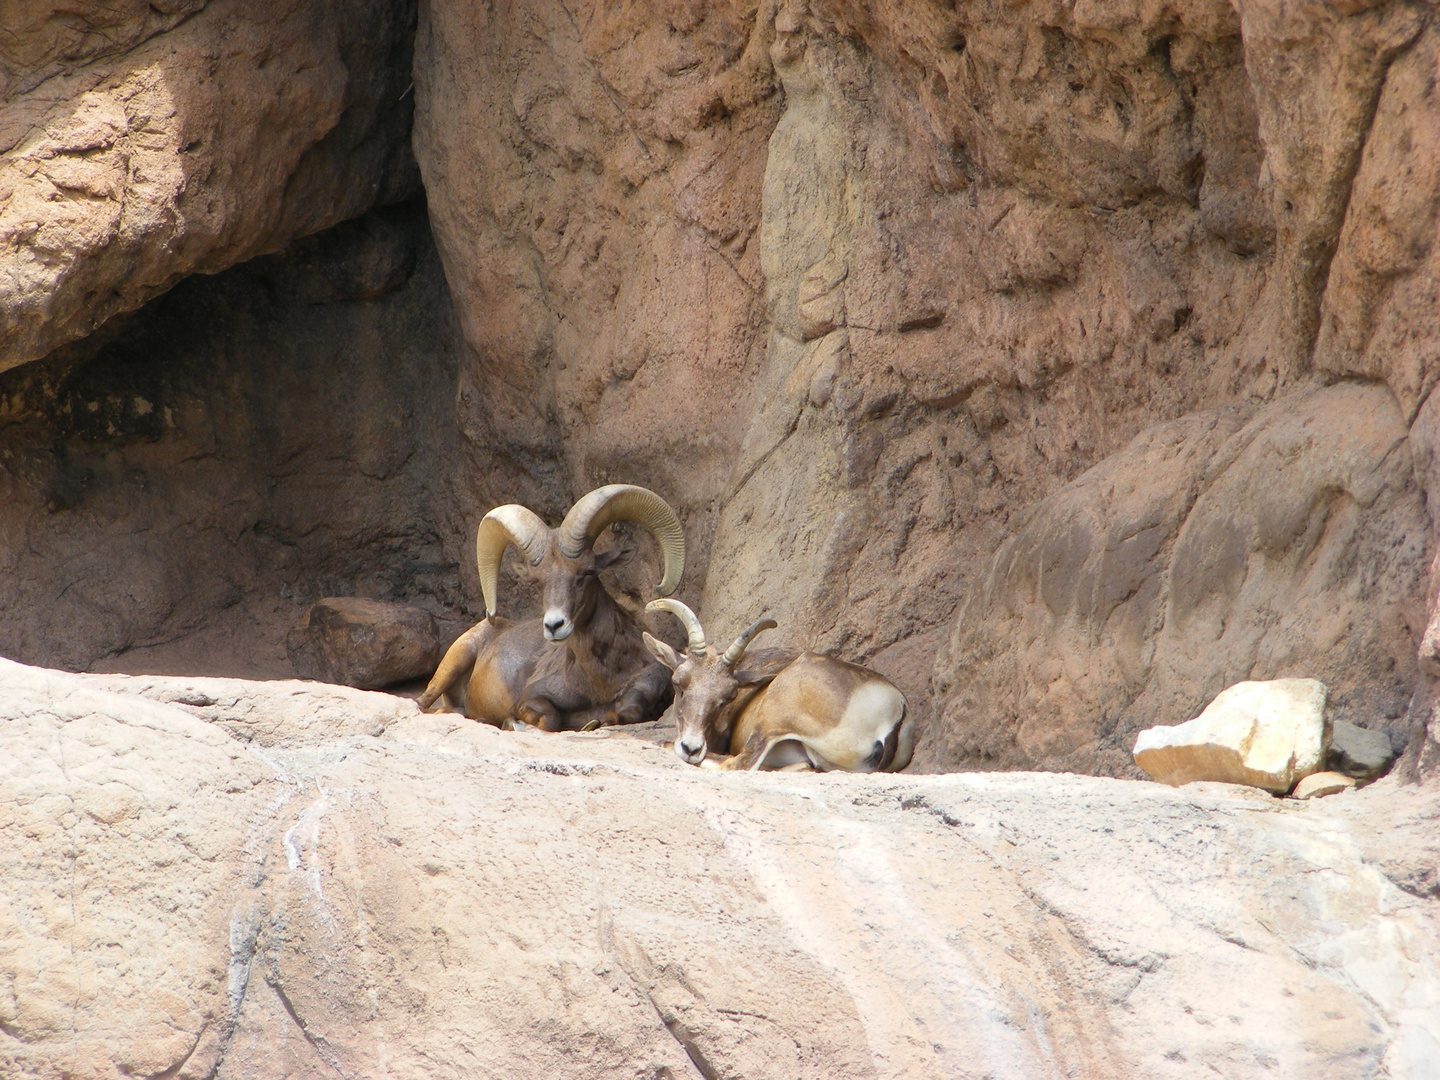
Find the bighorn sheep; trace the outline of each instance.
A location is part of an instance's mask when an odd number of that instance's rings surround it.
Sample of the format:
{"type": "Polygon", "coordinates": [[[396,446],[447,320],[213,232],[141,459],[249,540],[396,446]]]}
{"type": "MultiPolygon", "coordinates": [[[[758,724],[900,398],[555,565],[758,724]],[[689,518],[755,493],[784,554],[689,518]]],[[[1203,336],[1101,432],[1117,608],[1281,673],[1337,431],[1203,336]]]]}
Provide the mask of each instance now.
{"type": "Polygon", "coordinates": [[[669,672],[647,658],[640,627],[599,581],[598,572],[629,553],[619,549],[596,554],[592,544],[606,528],[617,521],[634,521],[653,533],[661,549],[664,575],[656,590],[663,595],[674,591],[684,568],[683,532],[674,511],[657,494],[639,486],[616,484],[593,490],[575,503],[558,528],[551,529],[530,509],[510,503],[487,512],[477,531],[477,564],[488,617],[453,643],[418,702],[424,710],[468,679],[463,708],[469,717],[502,726],[514,720],[552,731],[602,724],[643,722],[657,718],[671,697],[669,672]],[[496,594],[502,556],[513,543],[543,590],[544,614],[521,622],[497,617],[496,594]]]}
{"type": "Polygon", "coordinates": [[[703,764],[712,745],[732,755],[718,764],[721,769],[748,770],[809,762],[817,770],[899,771],[911,762],[915,731],[902,693],[881,675],[826,655],[770,649],[746,653],[751,641],[762,631],[777,626],[773,619],[761,619],[739,636],[722,655],[708,642],[697,616],[684,604],[671,598],[652,601],[646,610],[668,610],[682,621],[688,634],[688,655],[682,656],[668,645],[644,633],[643,640],[651,654],[674,673],[677,756],[689,764],[703,764]]]}

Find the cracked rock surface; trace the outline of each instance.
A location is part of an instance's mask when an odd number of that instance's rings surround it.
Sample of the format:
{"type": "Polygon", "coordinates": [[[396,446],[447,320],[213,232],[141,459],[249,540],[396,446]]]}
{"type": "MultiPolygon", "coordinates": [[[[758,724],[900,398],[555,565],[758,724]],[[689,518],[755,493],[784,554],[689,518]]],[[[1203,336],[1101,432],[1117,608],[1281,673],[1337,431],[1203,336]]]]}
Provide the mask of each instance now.
{"type": "Polygon", "coordinates": [[[716,775],[682,766],[665,746],[631,735],[505,733],[447,714],[423,715],[404,699],[317,684],[69,675],[0,661],[0,858],[8,871],[0,920],[0,1072],[9,1077],[215,1076],[892,1077],[1425,1077],[1440,1057],[1440,919],[1405,858],[1432,857],[1440,790],[1384,782],[1303,804],[1221,784],[1185,787],[1067,775],[716,775]]]}

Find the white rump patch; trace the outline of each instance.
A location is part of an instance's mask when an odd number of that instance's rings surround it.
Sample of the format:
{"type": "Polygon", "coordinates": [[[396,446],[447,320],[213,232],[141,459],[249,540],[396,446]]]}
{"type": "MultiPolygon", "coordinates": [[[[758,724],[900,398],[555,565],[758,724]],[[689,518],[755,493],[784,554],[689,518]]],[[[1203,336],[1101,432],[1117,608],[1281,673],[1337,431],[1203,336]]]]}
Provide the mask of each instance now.
{"type": "Polygon", "coordinates": [[[814,764],[805,746],[798,739],[788,738],[773,744],[766,754],[759,767],[763,769],[772,770],[784,768],[796,764],[814,764]]]}

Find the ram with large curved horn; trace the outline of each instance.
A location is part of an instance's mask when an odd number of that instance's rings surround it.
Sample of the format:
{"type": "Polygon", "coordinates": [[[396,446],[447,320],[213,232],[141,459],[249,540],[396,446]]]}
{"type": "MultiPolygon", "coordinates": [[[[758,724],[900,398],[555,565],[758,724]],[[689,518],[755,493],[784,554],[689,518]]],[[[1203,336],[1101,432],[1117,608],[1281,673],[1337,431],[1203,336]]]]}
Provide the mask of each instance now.
{"type": "Polygon", "coordinates": [[[911,762],[915,731],[902,693],[881,675],[827,655],[772,649],[749,649],[756,635],[777,625],[768,618],[754,623],[722,653],[709,643],[698,618],[685,604],[672,599],[656,599],[647,610],[674,613],[688,632],[686,655],[645,633],[642,639],[653,657],[672,672],[677,733],[674,749],[683,762],[699,765],[717,762],[721,769],[749,770],[807,763],[818,770],[900,771],[911,762]]]}
{"type": "Polygon", "coordinates": [[[501,726],[515,720],[548,730],[576,729],[591,724],[632,723],[655,719],[670,702],[670,672],[647,657],[640,626],[599,581],[598,573],[629,553],[619,547],[597,554],[593,545],[608,526],[624,520],[646,527],[659,544],[664,567],[657,591],[666,595],[678,585],[684,566],[684,536],[676,514],[659,495],[642,487],[615,483],[595,490],[578,499],[558,527],[551,529],[533,512],[515,503],[493,509],[481,520],[476,539],[477,566],[488,617],[459,638],[449,649],[418,704],[428,709],[443,695],[462,700],[466,715],[501,726]],[[520,552],[523,568],[542,585],[543,615],[516,622],[497,615],[498,584],[503,552],[511,544],[520,552]]]}

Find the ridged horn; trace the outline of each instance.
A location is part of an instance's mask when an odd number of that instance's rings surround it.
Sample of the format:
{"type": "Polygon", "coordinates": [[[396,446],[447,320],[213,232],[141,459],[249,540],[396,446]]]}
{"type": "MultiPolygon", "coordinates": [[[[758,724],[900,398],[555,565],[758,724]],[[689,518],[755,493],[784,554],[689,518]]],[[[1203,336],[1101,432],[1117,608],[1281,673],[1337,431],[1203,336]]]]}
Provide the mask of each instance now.
{"type": "Polygon", "coordinates": [[[684,568],[684,536],[678,518],[665,501],[652,491],[635,485],[615,484],[592,490],[573,505],[556,531],[562,554],[570,558],[578,558],[594,541],[605,528],[618,521],[635,521],[647,529],[660,545],[664,565],[662,579],[655,591],[668,596],[678,585],[684,568]]]}
{"type": "Polygon", "coordinates": [[[774,619],[764,618],[753,624],[733,641],[722,657],[722,661],[729,667],[734,668],[740,660],[753,639],[760,633],[766,630],[774,628],[778,625],[774,619]]]}
{"type": "Polygon", "coordinates": [[[688,637],[688,648],[691,655],[699,657],[705,655],[707,648],[706,636],[698,618],[693,611],[685,603],[669,598],[662,598],[649,602],[646,607],[647,611],[668,611],[679,619],[686,629],[688,637]]]}
{"type": "Polygon", "coordinates": [[[543,559],[548,545],[550,530],[538,515],[521,505],[507,504],[490,510],[482,520],[477,531],[476,549],[479,577],[488,616],[496,615],[498,578],[505,546],[513,543],[533,567],[543,559]]]}

